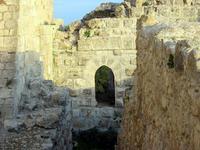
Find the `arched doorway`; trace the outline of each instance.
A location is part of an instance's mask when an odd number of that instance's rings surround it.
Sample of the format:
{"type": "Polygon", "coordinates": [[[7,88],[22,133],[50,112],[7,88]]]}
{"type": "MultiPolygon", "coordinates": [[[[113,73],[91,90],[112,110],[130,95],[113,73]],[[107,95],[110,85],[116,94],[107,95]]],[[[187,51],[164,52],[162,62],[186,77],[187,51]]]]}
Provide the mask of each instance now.
{"type": "Polygon", "coordinates": [[[115,105],[115,88],[114,75],[112,71],[109,67],[105,66],[101,66],[96,72],[95,77],[95,93],[96,99],[98,103],[98,105],[111,105],[111,106],[115,105]]]}

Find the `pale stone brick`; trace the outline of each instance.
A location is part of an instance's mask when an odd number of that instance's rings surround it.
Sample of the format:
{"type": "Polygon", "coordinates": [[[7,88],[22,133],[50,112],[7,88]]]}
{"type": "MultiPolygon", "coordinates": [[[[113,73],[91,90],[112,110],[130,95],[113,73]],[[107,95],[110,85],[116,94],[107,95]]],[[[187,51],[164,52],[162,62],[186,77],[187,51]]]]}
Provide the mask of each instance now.
{"type": "Polygon", "coordinates": [[[0,70],[4,69],[4,64],[2,63],[0,63],[0,70]]]}
{"type": "Polygon", "coordinates": [[[15,5],[10,5],[8,8],[8,10],[12,12],[16,12],[18,9],[19,8],[15,5]]]}
{"type": "Polygon", "coordinates": [[[0,29],[0,36],[5,36],[9,35],[9,30],[4,29],[0,29]]]}
{"type": "Polygon", "coordinates": [[[17,37],[4,37],[3,43],[4,41],[3,46],[6,47],[11,47],[15,48],[17,45],[17,37]]]}
{"type": "Polygon", "coordinates": [[[6,63],[5,65],[5,69],[10,70],[8,69],[14,70],[16,66],[15,67],[15,63],[6,63]]]}
{"type": "Polygon", "coordinates": [[[7,63],[16,61],[15,60],[15,53],[10,53],[12,54],[7,53],[3,54],[5,53],[1,54],[0,55],[0,62],[7,63]]]}
{"type": "MultiPolygon", "coordinates": [[[[0,47],[3,47],[3,39],[5,38],[1,37],[0,38],[0,47]]],[[[3,30],[2,31],[3,33],[3,30]]]]}
{"type": "Polygon", "coordinates": [[[5,27],[5,23],[2,19],[0,22],[0,29],[4,29],[5,27]]]}
{"type": "Polygon", "coordinates": [[[12,18],[12,13],[10,12],[5,12],[3,16],[5,20],[8,20],[12,18]]]}
{"type": "Polygon", "coordinates": [[[16,28],[17,26],[17,21],[15,20],[6,20],[5,23],[5,28],[8,29],[16,28]]]}
{"type": "Polygon", "coordinates": [[[3,15],[4,14],[0,13],[0,22],[3,18],[3,15]]]}
{"type": "Polygon", "coordinates": [[[0,88],[2,88],[6,86],[7,80],[8,79],[0,79],[0,88]]]}
{"type": "Polygon", "coordinates": [[[7,78],[14,78],[15,74],[15,70],[3,70],[2,77],[7,78]]]}
{"type": "Polygon", "coordinates": [[[7,98],[12,97],[13,91],[12,89],[0,88],[0,98],[7,98]]]}
{"type": "Polygon", "coordinates": [[[0,12],[4,12],[8,10],[8,7],[5,5],[0,5],[0,12]]]}
{"type": "Polygon", "coordinates": [[[17,30],[15,29],[10,29],[9,31],[9,35],[12,35],[10,36],[15,35],[17,34],[17,30]]]}

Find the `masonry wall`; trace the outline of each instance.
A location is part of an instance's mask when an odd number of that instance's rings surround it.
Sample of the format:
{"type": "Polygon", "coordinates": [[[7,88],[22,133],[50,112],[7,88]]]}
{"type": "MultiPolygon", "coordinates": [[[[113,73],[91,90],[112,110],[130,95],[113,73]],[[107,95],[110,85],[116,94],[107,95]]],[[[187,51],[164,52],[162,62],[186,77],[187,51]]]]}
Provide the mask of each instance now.
{"type": "Polygon", "coordinates": [[[53,32],[59,27],[53,21],[53,0],[32,0],[28,1],[24,0],[5,0],[5,4],[0,5],[0,17],[3,16],[3,19],[0,19],[0,96],[0,123],[0,149],[68,149],[72,149],[71,120],[72,116],[71,105],[67,89],[58,87],[55,86],[51,80],[52,70],[52,60],[53,32]]]}
{"type": "MultiPolygon", "coordinates": [[[[49,72],[47,68],[51,66],[52,62],[50,60],[52,59],[50,54],[52,54],[52,49],[51,47],[53,43],[51,40],[52,36],[52,31],[56,28],[53,23],[53,0],[32,0],[28,2],[26,1],[19,1],[20,9],[18,24],[18,37],[19,35],[18,42],[18,52],[20,53],[27,52],[27,51],[39,53],[40,57],[38,60],[40,60],[44,63],[43,67],[44,71],[44,76],[48,78],[49,72]]],[[[27,63],[30,64],[30,62],[27,63]]]]}
{"type": "MultiPolygon", "coordinates": [[[[74,111],[73,115],[74,121],[74,127],[77,128],[87,129],[96,126],[106,128],[113,126],[119,127],[119,123],[115,120],[112,119],[115,113],[121,114],[123,107],[125,97],[129,97],[128,91],[133,87],[133,75],[136,65],[136,54],[134,41],[136,32],[136,18],[104,18],[100,19],[91,19],[82,26],[79,22],[69,25],[69,31],[65,32],[57,31],[54,44],[54,80],[58,86],[64,86],[70,88],[70,94],[74,111]],[[103,107],[97,107],[98,104],[95,98],[95,73],[103,64],[112,69],[115,79],[115,94],[116,100],[115,106],[111,107],[107,106],[103,107]],[[78,28],[77,32],[73,31],[78,28]],[[89,35],[85,35],[88,31],[89,35]]],[[[122,118],[120,114],[118,118],[122,118]]]]}
{"type": "Polygon", "coordinates": [[[15,87],[15,70],[16,72],[15,65],[15,59],[17,47],[17,26],[18,12],[19,8],[18,5],[18,1],[14,0],[12,1],[8,1],[6,0],[4,4],[0,4],[0,123],[3,119],[7,118],[12,117],[12,116],[16,110],[15,109],[15,101],[14,97],[15,87]]]}
{"type": "Polygon", "coordinates": [[[51,66],[51,61],[48,60],[52,59],[47,56],[52,53],[52,49],[50,49],[52,44],[51,40],[51,32],[54,28],[52,24],[53,20],[53,0],[37,0],[25,1],[21,0],[19,3],[19,10],[18,27],[17,31],[18,37],[17,45],[16,64],[17,73],[16,76],[17,82],[16,99],[17,97],[16,103],[23,103],[22,100],[23,91],[26,91],[26,87],[25,84],[29,83],[30,80],[35,79],[41,79],[45,77],[49,79],[45,74],[47,71],[49,66],[51,66]],[[45,50],[46,56],[50,59],[45,59],[43,56],[45,50]],[[49,63],[49,65],[45,64],[49,63]],[[44,43],[47,42],[48,44],[44,43]]]}
{"type": "Polygon", "coordinates": [[[3,107],[1,116],[6,117],[11,117],[15,115],[18,110],[18,106],[21,96],[21,92],[23,91],[25,82],[27,82],[31,78],[45,77],[48,79],[50,75],[49,74],[52,62],[51,63],[52,45],[51,36],[54,29],[55,25],[52,24],[53,20],[53,0],[45,0],[40,1],[36,0],[27,1],[19,0],[5,0],[5,3],[0,4],[0,56],[1,54],[0,63],[0,71],[1,75],[0,88],[0,105],[3,107]],[[42,62],[49,65],[44,66],[42,62]],[[45,44],[46,41],[49,44],[45,44]],[[46,54],[44,58],[44,53],[46,54]]]}
{"type": "Polygon", "coordinates": [[[126,108],[123,121],[123,131],[119,139],[119,149],[191,149],[196,150],[200,148],[199,136],[200,134],[200,126],[199,109],[200,111],[199,86],[200,81],[199,78],[199,35],[197,34],[200,30],[198,23],[183,22],[169,25],[161,24],[150,27],[145,27],[138,31],[137,43],[138,55],[137,53],[136,90],[136,95],[135,99],[126,105],[125,110],[126,108]]]}

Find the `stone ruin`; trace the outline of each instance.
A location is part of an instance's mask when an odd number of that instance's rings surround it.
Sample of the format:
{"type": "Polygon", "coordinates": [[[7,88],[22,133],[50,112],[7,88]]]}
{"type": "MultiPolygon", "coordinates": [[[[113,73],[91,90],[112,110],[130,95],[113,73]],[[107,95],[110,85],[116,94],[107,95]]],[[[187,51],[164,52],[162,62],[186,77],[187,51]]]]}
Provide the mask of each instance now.
{"type": "Polygon", "coordinates": [[[93,11],[85,16],[81,21],[76,21],[65,27],[62,20],[53,18],[53,0],[32,0],[28,1],[18,0],[4,0],[0,5],[0,126],[0,149],[6,150],[19,149],[29,150],[38,149],[72,149],[72,130],[79,131],[94,128],[105,130],[112,128],[120,132],[116,149],[122,150],[143,149],[200,149],[199,137],[200,133],[198,83],[198,59],[199,40],[200,0],[125,0],[122,4],[110,3],[102,4],[93,11]],[[98,99],[96,91],[96,76],[101,67],[107,67],[112,75],[111,85],[114,90],[114,99],[110,99],[102,101],[98,99]],[[122,129],[120,125],[122,119],[122,129]]]}
{"type": "Polygon", "coordinates": [[[191,150],[198,150],[200,147],[200,115],[199,78],[199,50],[200,46],[199,35],[200,28],[199,17],[200,6],[198,1],[178,1],[178,0],[168,5],[154,5],[146,9],[146,13],[138,20],[136,45],[137,49],[137,68],[135,72],[135,84],[136,84],[134,92],[135,97],[125,105],[125,109],[121,132],[118,138],[118,150],[127,150],[138,149],[142,150],[153,149],[163,149],[172,150],[177,149],[182,150],[186,149],[191,150]]]}

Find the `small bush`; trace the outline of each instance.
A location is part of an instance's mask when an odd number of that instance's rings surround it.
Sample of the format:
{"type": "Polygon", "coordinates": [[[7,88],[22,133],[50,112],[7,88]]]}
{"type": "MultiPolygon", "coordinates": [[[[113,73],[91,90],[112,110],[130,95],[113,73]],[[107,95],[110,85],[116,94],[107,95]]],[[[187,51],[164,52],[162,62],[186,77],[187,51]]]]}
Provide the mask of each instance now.
{"type": "Polygon", "coordinates": [[[91,34],[90,30],[86,30],[84,33],[84,36],[88,38],[89,36],[90,38],[91,34]]]}
{"type": "Polygon", "coordinates": [[[68,25],[64,27],[64,31],[69,31],[69,29],[70,29],[68,25]]]}

